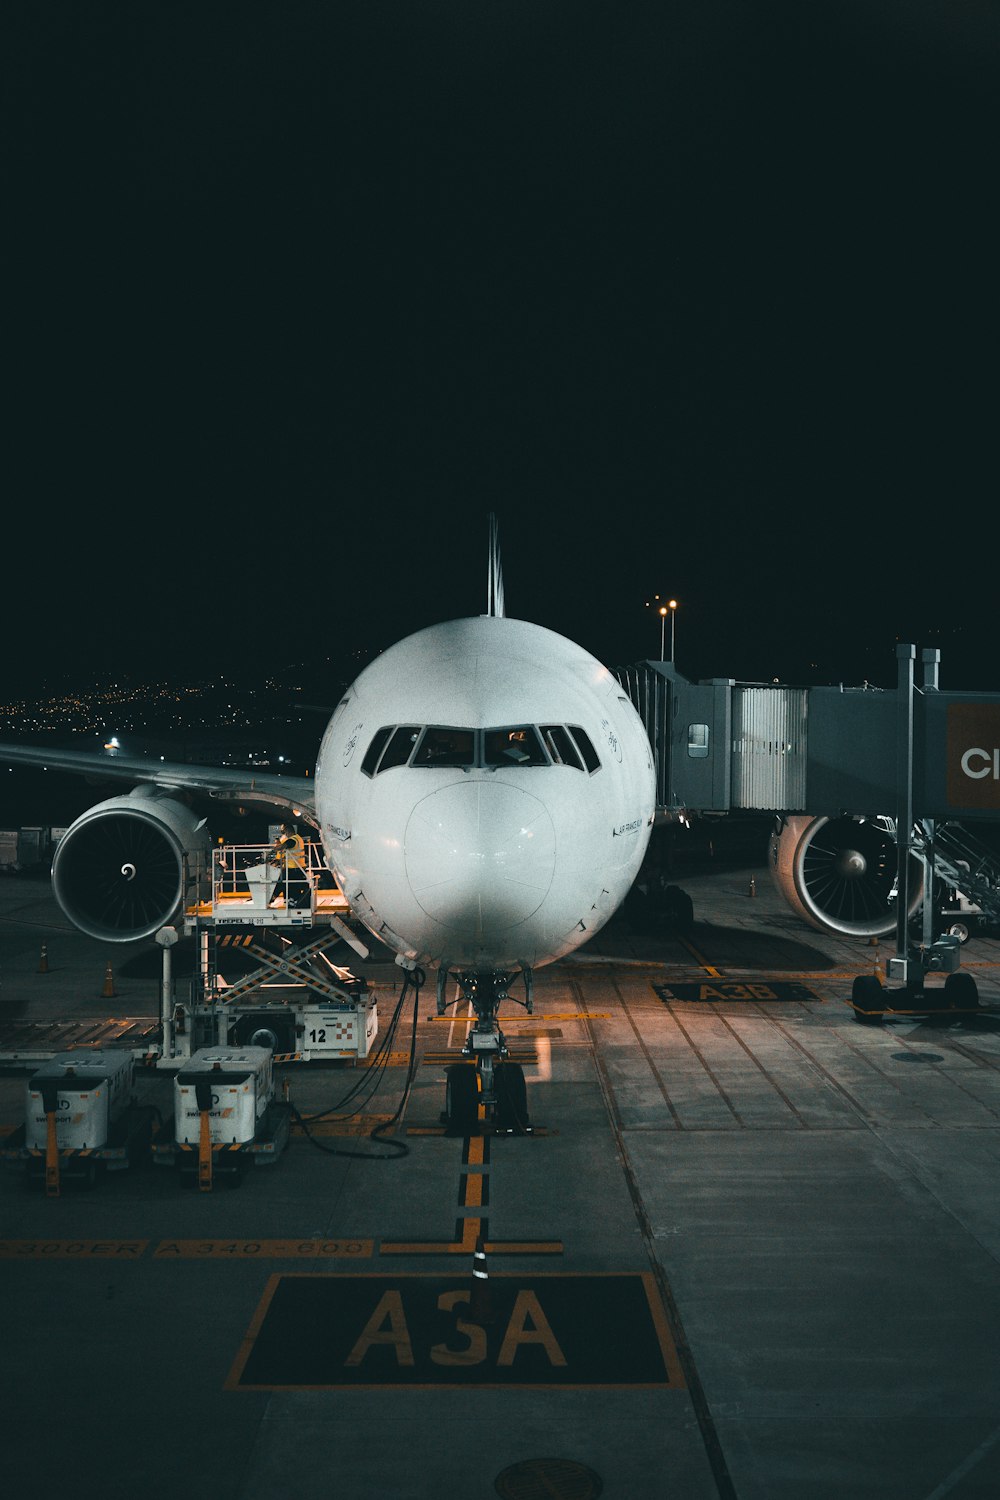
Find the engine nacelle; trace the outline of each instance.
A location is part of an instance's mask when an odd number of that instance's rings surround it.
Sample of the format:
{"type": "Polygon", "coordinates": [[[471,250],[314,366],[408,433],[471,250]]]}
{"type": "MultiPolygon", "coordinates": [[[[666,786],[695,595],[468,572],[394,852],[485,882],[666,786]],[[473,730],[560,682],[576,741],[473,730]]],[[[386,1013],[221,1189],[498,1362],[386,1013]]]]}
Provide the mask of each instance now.
{"type": "Polygon", "coordinates": [[[52,867],[53,890],[60,907],[73,924],[92,937],[105,941],[128,942],[149,937],[172,919],[187,894],[197,854],[206,855],[209,841],[204,820],[162,791],[143,787],[88,808],[66,831],[56,849],[52,867]]]}
{"type": "MultiPolygon", "coordinates": [[[[835,817],[790,816],[781,820],[769,842],[768,864],[776,886],[793,910],[814,928],[851,936],[882,937],[896,930],[894,894],[898,862],[898,852],[891,819],[842,815],[835,817]]],[[[911,857],[910,880],[910,916],[920,907],[922,896],[922,871],[919,861],[911,857]]]]}

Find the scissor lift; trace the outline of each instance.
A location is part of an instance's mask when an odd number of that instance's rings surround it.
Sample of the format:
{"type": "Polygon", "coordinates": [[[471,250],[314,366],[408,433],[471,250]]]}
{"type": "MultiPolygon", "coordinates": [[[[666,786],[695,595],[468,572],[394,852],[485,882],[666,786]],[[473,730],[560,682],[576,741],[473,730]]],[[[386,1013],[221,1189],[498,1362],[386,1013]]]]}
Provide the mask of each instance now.
{"type": "Polygon", "coordinates": [[[279,1062],[367,1058],[377,1033],[377,1003],[365,980],[331,959],[328,952],[344,940],[363,958],[369,952],[347,922],[348,903],[325,865],[319,845],[296,838],[292,850],[276,850],[275,845],[221,845],[214,849],[198,900],[184,912],[184,932],[198,938],[199,962],[189,1005],[175,1002],[165,977],[163,1005],[163,1047],[158,1066],[176,1068],[204,1046],[268,1046],[279,1062]],[[230,979],[225,976],[226,957],[238,953],[256,959],[256,967],[230,979]]]}

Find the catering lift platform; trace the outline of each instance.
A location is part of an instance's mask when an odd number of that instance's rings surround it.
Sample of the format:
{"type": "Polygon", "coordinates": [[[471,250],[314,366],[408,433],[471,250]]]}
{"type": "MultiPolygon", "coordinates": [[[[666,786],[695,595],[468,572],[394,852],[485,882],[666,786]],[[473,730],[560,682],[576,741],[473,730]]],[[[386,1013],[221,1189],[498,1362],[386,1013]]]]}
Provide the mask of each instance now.
{"type": "Polygon", "coordinates": [[[367,1058],[378,1031],[377,1003],[365,980],[331,959],[330,950],[345,942],[364,959],[369,951],[348,923],[349,905],[326,867],[318,844],[297,839],[291,852],[275,853],[275,845],[220,845],[213,850],[198,899],[184,911],[184,933],[197,939],[199,959],[188,1003],[176,1000],[170,973],[170,950],[179,937],[175,928],[163,928],[156,936],[163,951],[162,1042],[157,1067],[178,1068],[204,1047],[267,1047],[277,1062],[367,1058]]]}

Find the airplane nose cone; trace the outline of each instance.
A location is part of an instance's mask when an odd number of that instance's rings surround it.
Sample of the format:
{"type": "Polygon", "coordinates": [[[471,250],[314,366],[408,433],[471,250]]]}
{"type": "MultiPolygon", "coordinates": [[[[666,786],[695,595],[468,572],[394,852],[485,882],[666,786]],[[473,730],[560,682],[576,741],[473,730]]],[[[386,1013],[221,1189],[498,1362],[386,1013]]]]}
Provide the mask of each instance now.
{"type": "Polygon", "coordinates": [[[539,908],[550,886],[555,866],[555,831],[545,806],[537,797],[500,781],[467,781],[432,792],[413,809],[403,837],[406,874],[415,899],[428,915],[463,939],[481,943],[523,921],[539,908]]]}

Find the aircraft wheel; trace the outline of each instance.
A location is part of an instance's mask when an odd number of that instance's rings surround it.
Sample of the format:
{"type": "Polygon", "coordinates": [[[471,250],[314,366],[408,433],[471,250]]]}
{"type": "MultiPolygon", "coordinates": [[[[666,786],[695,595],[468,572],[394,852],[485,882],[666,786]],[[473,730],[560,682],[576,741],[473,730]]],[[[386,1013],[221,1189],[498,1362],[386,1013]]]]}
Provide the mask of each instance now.
{"type": "Polygon", "coordinates": [[[971,935],[971,929],[966,921],[959,919],[955,919],[948,924],[944,930],[947,935],[957,937],[961,945],[964,945],[969,939],[971,935]]]}
{"type": "Polygon", "coordinates": [[[455,1064],[447,1068],[445,1122],[449,1134],[468,1134],[477,1125],[479,1094],[477,1068],[467,1064],[455,1064]]]}
{"type": "Polygon", "coordinates": [[[885,1005],[885,996],[882,984],[874,974],[857,976],[854,980],[852,988],[852,1004],[855,1009],[855,1019],[862,1024],[876,1024],[881,1020],[885,1005]],[[873,1012],[877,1014],[862,1014],[873,1012]]]}
{"type": "Polygon", "coordinates": [[[524,1072],[520,1065],[508,1062],[497,1065],[494,1071],[494,1091],[496,1098],[495,1123],[499,1128],[512,1131],[522,1131],[527,1129],[530,1123],[527,1106],[527,1093],[524,1072]]]}
{"type": "Polygon", "coordinates": [[[950,1007],[965,1009],[974,1009],[979,1007],[978,987],[973,976],[966,971],[960,970],[949,974],[946,978],[944,988],[945,1003],[950,1007]]]}

